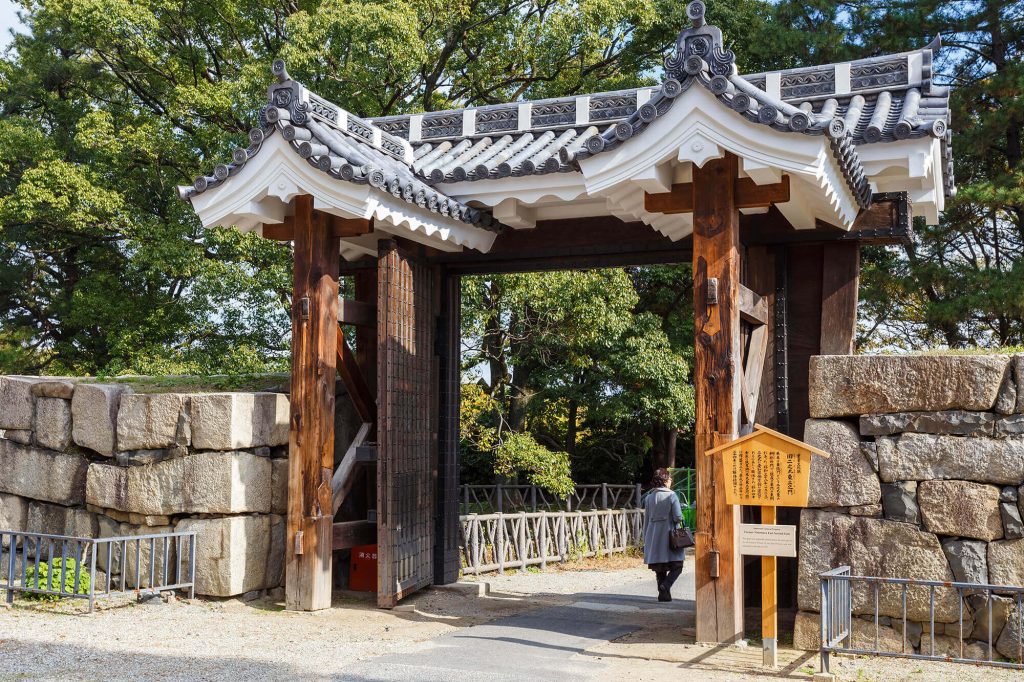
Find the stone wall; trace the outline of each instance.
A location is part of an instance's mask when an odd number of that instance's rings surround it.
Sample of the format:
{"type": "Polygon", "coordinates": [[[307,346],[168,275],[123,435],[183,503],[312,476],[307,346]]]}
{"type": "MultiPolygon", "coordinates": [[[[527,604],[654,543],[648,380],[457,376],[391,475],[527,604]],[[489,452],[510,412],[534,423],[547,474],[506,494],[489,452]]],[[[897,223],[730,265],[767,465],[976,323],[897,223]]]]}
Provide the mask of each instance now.
{"type": "Polygon", "coordinates": [[[222,597],[282,586],[287,488],[288,396],[280,393],[135,393],[129,386],[80,380],[0,376],[0,528],[93,537],[191,530],[197,532],[197,594],[222,597]]]}
{"type": "MultiPolygon", "coordinates": [[[[819,647],[820,572],[848,564],[855,575],[908,578],[1024,586],[1024,356],[825,356],[812,358],[810,369],[810,407],[812,418],[806,423],[805,440],[831,453],[831,458],[813,458],[809,509],[800,512],[798,613],[794,637],[797,648],[813,649],[819,647]]],[[[954,589],[936,590],[935,625],[937,652],[958,654],[960,597],[954,589]]],[[[1016,599],[997,594],[992,600],[992,642],[1006,658],[1018,657],[1016,599]]],[[[989,606],[984,594],[970,594],[963,597],[963,633],[972,643],[966,654],[985,656],[989,606]]],[[[899,650],[902,645],[902,590],[891,586],[880,589],[881,647],[899,650]]],[[[931,633],[928,591],[922,588],[907,592],[908,640],[927,654],[931,633]]],[[[866,588],[854,591],[855,642],[865,645],[874,642],[874,597],[866,588]]]]}

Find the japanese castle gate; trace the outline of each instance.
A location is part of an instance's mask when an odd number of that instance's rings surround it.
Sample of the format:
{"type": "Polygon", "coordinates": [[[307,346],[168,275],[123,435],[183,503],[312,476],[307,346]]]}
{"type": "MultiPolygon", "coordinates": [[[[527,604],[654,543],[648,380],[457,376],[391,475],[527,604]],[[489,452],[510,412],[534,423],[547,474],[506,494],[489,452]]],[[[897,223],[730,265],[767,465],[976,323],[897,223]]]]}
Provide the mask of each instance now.
{"type": "MultiPolygon", "coordinates": [[[[912,215],[935,221],[953,190],[947,91],[932,84],[932,56],[937,47],[837,64],[741,76],[718,28],[704,24],[704,5],[697,0],[686,8],[693,25],[680,34],[659,87],[366,120],[325,101],[289,77],[282,61],[272,65],[277,78],[247,148],[180,191],[207,226],[230,226],[294,244],[293,340],[286,588],[288,608],[310,610],[330,607],[332,550],[378,541],[380,606],[388,607],[425,584],[454,582],[459,576],[459,275],[693,262],[695,327],[696,445],[698,453],[739,434],[756,421],[800,437],[808,414],[807,379],[811,354],[851,354],[855,333],[860,246],[908,239],[912,215]],[[376,457],[376,521],[335,522],[335,513],[353,488],[357,461],[372,458],[376,457]],[[364,425],[339,466],[333,466],[335,373],[341,375],[364,425]],[[338,300],[341,273],[354,274],[355,300],[338,300]],[[338,324],[356,324],[356,351],[351,350],[338,324]]],[[[727,642],[742,634],[743,591],[736,539],[741,510],[725,504],[718,458],[697,457],[697,640],[727,642]]]]}

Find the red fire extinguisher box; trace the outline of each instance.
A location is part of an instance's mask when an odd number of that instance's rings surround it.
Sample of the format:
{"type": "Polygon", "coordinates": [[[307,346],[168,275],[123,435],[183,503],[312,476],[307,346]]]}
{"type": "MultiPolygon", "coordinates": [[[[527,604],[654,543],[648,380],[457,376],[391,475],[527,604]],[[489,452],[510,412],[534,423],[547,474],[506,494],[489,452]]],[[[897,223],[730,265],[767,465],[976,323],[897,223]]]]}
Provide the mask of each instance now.
{"type": "Polygon", "coordinates": [[[357,591],[364,591],[377,592],[377,545],[364,545],[352,548],[351,553],[349,579],[349,589],[357,591]]]}

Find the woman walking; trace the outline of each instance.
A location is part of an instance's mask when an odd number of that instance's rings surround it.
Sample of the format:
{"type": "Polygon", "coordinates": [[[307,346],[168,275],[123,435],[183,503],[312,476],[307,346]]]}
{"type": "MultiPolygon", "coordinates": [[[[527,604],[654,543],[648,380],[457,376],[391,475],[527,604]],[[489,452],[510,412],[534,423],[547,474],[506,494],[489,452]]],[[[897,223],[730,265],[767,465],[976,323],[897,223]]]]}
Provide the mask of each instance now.
{"type": "Polygon", "coordinates": [[[655,473],[651,483],[652,487],[643,500],[645,515],[644,540],[644,561],[656,575],[659,601],[666,602],[672,601],[670,589],[682,572],[684,559],[684,549],[671,549],[669,534],[682,520],[681,507],[677,496],[671,489],[671,476],[665,468],[659,468],[655,473]]]}

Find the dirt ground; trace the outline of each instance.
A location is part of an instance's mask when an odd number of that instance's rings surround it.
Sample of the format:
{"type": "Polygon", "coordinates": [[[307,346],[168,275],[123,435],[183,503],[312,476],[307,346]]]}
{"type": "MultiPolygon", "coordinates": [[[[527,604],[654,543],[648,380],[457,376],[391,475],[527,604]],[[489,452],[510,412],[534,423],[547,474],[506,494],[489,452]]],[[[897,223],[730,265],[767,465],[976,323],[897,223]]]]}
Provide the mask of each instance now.
{"type": "MultiPolygon", "coordinates": [[[[310,614],[286,612],[281,604],[266,600],[193,601],[99,602],[96,614],[85,614],[85,603],[50,605],[18,600],[13,608],[0,608],[0,680],[212,680],[345,679],[343,669],[352,662],[388,653],[414,651],[426,642],[449,632],[545,606],[573,603],[573,593],[594,593],[629,581],[648,581],[651,575],[635,558],[590,561],[563,568],[485,576],[459,588],[427,589],[396,610],[377,610],[368,594],[338,594],[331,610],[310,614]],[[490,595],[479,597],[475,583],[487,582],[490,595]]],[[[816,655],[790,651],[779,652],[783,667],[771,675],[763,675],[757,646],[712,648],[692,644],[692,619],[677,626],[660,621],[577,655],[594,657],[609,664],[607,680],[656,680],[697,678],[714,682],[730,680],[809,679],[817,667],[816,655]]],[[[973,667],[886,659],[839,659],[834,667],[841,680],[918,681],[1022,680],[1023,673],[973,667]]]]}

